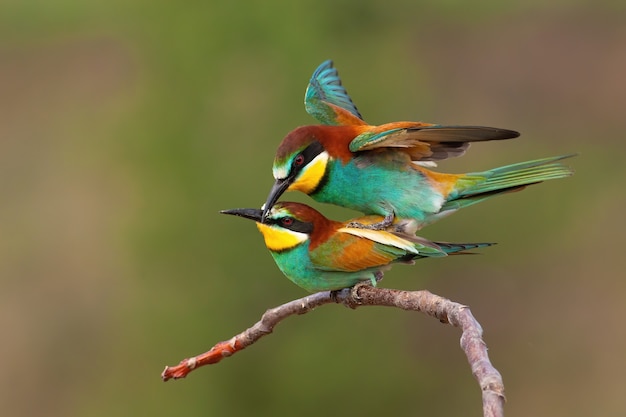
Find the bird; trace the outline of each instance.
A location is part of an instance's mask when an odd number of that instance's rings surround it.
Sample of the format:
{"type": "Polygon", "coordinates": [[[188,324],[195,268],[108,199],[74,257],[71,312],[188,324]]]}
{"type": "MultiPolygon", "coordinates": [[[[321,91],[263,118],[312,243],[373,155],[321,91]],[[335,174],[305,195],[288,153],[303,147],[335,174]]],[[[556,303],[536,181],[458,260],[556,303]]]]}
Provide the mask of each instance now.
{"type": "Polygon", "coordinates": [[[511,139],[520,136],[517,131],[480,126],[449,126],[420,122],[394,122],[381,125],[370,125],[365,122],[344,87],[331,61],[325,61],[314,72],[305,93],[305,109],[321,124],[301,126],[289,132],[279,145],[275,155],[272,171],[275,180],[263,207],[263,216],[267,216],[271,208],[285,191],[301,191],[318,201],[356,210],[368,215],[380,215],[385,218],[379,223],[359,226],[382,231],[390,225],[395,217],[414,219],[418,224],[418,230],[456,211],[505,192],[521,190],[529,185],[572,175],[573,171],[559,161],[575,155],[570,154],[517,163],[483,171],[460,174],[441,173],[432,170],[437,161],[463,155],[472,142],[511,139]]]}
{"type": "Polygon", "coordinates": [[[221,214],[228,214],[254,220],[264,239],[265,244],[282,273],[294,283],[309,292],[330,291],[351,287],[362,282],[369,285],[376,285],[393,263],[412,263],[416,259],[445,257],[450,254],[466,254],[468,250],[490,246],[495,243],[457,243],[433,242],[415,235],[415,220],[394,218],[394,223],[384,231],[350,227],[350,223],[371,224],[381,220],[381,216],[365,216],[345,222],[330,220],[308,205],[292,202],[278,202],[269,211],[267,216],[263,220],[263,210],[250,208],[222,210],[221,214]]]}

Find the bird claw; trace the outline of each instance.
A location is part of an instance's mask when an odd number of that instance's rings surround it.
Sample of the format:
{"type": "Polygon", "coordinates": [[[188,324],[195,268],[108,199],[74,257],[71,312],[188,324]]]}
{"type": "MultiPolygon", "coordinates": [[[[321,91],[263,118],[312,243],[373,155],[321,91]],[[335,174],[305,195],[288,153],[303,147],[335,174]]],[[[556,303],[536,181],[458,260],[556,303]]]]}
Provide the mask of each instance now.
{"type": "MultiPolygon", "coordinates": [[[[362,281],[350,288],[350,302],[346,305],[350,308],[354,309],[361,304],[362,298],[359,294],[360,288],[365,287],[376,287],[367,281],[362,281]]],[[[376,280],[382,279],[382,274],[380,275],[376,274],[376,280]]]]}
{"type": "Polygon", "coordinates": [[[352,222],[348,223],[347,227],[353,228],[373,230],[380,231],[385,230],[391,226],[395,218],[393,211],[386,214],[384,218],[381,222],[370,224],[364,224],[357,222],[352,222]]]}

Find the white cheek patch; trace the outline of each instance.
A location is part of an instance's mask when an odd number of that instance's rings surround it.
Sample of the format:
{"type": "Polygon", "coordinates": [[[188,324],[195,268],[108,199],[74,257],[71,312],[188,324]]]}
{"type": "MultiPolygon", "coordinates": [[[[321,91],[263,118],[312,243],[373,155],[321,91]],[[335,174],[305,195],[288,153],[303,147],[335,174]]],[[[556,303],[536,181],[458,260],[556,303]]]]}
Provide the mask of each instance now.
{"type": "Polygon", "coordinates": [[[282,180],[288,177],[288,171],[286,167],[282,166],[283,167],[274,167],[273,170],[273,175],[276,180],[282,180]]]}

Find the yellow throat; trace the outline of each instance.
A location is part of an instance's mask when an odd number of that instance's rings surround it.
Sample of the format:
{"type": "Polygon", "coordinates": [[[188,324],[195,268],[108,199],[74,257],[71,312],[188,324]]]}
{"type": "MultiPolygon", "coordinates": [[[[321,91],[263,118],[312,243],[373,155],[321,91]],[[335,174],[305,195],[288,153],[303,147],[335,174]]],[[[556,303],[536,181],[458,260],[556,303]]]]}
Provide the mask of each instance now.
{"type": "Polygon", "coordinates": [[[278,226],[270,225],[256,222],[257,227],[262,234],[264,238],[266,246],[269,250],[278,252],[292,248],[305,241],[309,238],[307,234],[277,227],[278,226]]]}
{"type": "Polygon", "coordinates": [[[296,180],[292,183],[288,189],[290,191],[300,191],[309,194],[314,191],[324,176],[329,157],[328,153],[325,150],[318,155],[305,167],[296,180]]]}

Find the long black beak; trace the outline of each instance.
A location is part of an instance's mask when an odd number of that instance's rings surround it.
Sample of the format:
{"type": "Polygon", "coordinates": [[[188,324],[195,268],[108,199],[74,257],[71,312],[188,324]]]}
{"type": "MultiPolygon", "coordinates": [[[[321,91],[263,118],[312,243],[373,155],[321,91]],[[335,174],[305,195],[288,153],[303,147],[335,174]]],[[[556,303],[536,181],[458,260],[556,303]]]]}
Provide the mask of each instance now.
{"type": "Polygon", "coordinates": [[[280,197],[287,189],[290,185],[289,177],[285,179],[277,179],[274,184],[263,207],[262,218],[264,220],[270,210],[280,197]]]}
{"type": "Polygon", "coordinates": [[[236,209],[223,210],[219,212],[223,214],[228,214],[237,216],[253,220],[257,222],[261,222],[263,213],[262,210],[258,209],[245,208],[236,209]]]}

